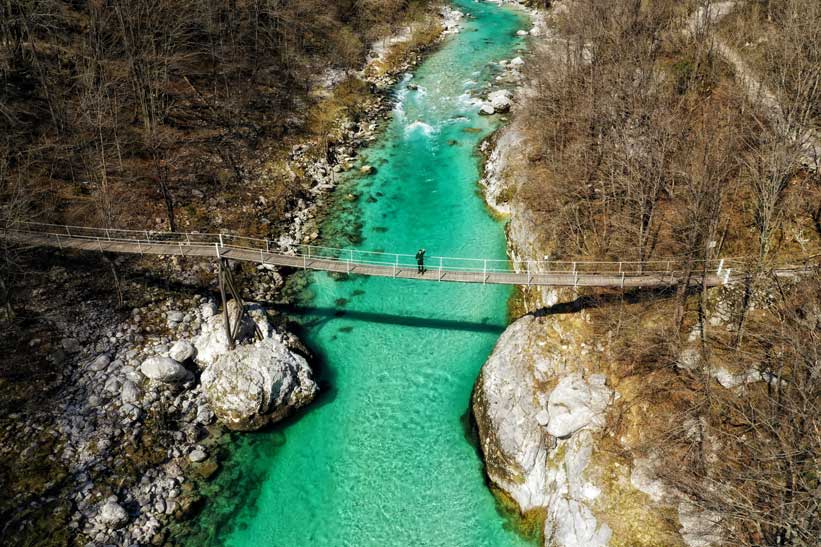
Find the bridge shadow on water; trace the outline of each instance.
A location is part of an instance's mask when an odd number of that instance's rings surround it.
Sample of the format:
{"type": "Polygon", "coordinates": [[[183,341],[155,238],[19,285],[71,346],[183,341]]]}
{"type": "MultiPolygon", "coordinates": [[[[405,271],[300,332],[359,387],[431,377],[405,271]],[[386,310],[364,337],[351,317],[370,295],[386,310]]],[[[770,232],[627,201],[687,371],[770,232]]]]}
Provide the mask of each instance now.
{"type": "Polygon", "coordinates": [[[315,327],[334,319],[343,318],[348,320],[419,328],[500,334],[504,331],[507,325],[503,324],[496,324],[484,321],[472,321],[457,319],[448,319],[409,315],[351,310],[342,308],[289,305],[274,305],[278,310],[295,318],[306,319],[302,327],[315,327]]]}
{"type": "Polygon", "coordinates": [[[347,310],[342,307],[325,307],[278,303],[267,303],[273,308],[290,318],[289,327],[308,347],[312,352],[311,365],[320,388],[316,398],[311,404],[298,410],[279,422],[263,428],[257,433],[264,435],[274,433],[281,436],[281,442],[285,442],[288,428],[306,414],[313,412],[326,405],[333,403],[337,395],[336,372],[320,351],[313,347],[304,331],[316,329],[324,323],[341,318],[360,322],[373,323],[419,328],[484,333],[491,333],[498,336],[504,331],[507,325],[487,322],[425,317],[421,316],[347,310]]]}

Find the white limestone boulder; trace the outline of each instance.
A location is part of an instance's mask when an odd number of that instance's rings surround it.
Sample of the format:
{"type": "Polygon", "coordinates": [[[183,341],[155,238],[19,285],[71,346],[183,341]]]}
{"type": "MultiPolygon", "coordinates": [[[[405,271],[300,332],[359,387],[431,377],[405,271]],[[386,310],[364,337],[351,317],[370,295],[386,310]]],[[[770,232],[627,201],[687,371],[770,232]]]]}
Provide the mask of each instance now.
{"type": "Polygon", "coordinates": [[[493,106],[489,103],[483,103],[480,108],[479,113],[481,115],[487,115],[485,116],[493,115],[495,114],[495,110],[493,106]]]}
{"type": "Polygon", "coordinates": [[[179,340],[170,348],[168,356],[179,362],[184,362],[194,358],[196,355],[196,349],[191,342],[184,340],[179,340]]]}
{"type": "Polygon", "coordinates": [[[108,529],[115,530],[123,527],[128,521],[128,515],[124,508],[115,501],[109,500],[101,506],[98,517],[99,522],[108,529]]]}
{"type": "Polygon", "coordinates": [[[512,93],[508,90],[498,90],[490,93],[488,96],[488,100],[496,113],[504,113],[510,110],[512,103],[512,93]]]}
{"type": "Polygon", "coordinates": [[[551,363],[534,364],[534,355],[529,350],[533,317],[527,316],[515,322],[503,333],[490,357],[483,367],[475,387],[473,397],[473,412],[478,426],[481,447],[484,455],[488,476],[515,501],[523,512],[547,505],[545,460],[548,448],[543,429],[538,420],[541,408],[538,404],[535,373],[537,365],[548,369],[553,368],[551,363]]]}
{"type": "Polygon", "coordinates": [[[171,357],[155,356],[147,359],[141,364],[140,369],[143,375],[152,380],[164,383],[183,383],[192,379],[192,373],[171,357]]]}
{"type": "Polygon", "coordinates": [[[206,368],[201,377],[202,387],[211,408],[219,420],[230,429],[242,431],[254,430],[281,419],[296,409],[308,404],[315,396],[318,389],[312,377],[312,371],[304,357],[291,351],[277,334],[251,345],[243,345],[217,356],[214,362],[206,368]]]}
{"type": "MultiPolygon", "coordinates": [[[[193,339],[192,343],[196,351],[196,362],[202,366],[210,365],[221,355],[229,351],[228,339],[226,335],[223,313],[218,312],[205,319],[200,334],[193,339]]],[[[253,339],[258,327],[263,337],[267,336],[272,332],[272,328],[268,321],[264,309],[257,303],[246,303],[246,311],[241,321],[237,341],[241,343],[253,339]]],[[[237,314],[237,303],[233,300],[229,300],[227,305],[229,317],[232,324],[237,314]]]]}
{"type": "MultiPolygon", "coordinates": [[[[604,385],[604,376],[593,375],[586,381],[577,372],[571,372],[559,348],[545,343],[544,333],[551,325],[550,320],[526,316],[510,325],[500,338],[490,357],[483,367],[473,393],[473,408],[488,476],[495,485],[515,502],[522,513],[537,509],[545,511],[544,533],[546,544],[558,547],[606,547],[613,533],[607,524],[598,520],[593,509],[602,489],[588,475],[595,443],[592,430],[603,421],[611,391],[604,385]],[[565,439],[555,439],[548,431],[553,420],[564,427],[559,432],[576,431],[565,439]],[[557,377],[559,381],[554,391],[548,387],[557,377]]],[[[601,470],[593,470],[593,477],[601,470]]]]}

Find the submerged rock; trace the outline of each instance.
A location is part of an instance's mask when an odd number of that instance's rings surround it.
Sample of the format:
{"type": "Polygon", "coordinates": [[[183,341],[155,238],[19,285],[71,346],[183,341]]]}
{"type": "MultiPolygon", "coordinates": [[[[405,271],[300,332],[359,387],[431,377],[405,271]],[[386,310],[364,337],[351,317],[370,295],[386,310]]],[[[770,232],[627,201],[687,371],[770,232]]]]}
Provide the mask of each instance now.
{"type": "Polygon", "coordinates": [[[190,461],[197,463],[204,461],[207,457],[207,453],[203,449],[199,448],[195,448],[188,456],[190,461]]]}
{"type": "Polygon", "coordinates": [[[305,358],[291,351],[279,337],[275,335],[252,345],[245,345],[220,355],[203,373],[201,378],[204,392],[212,409],[220,421],[230,429],[243,431],[254,430],[283,418],[294,410],[307,404],[315,397],[317,386],[313,379],[311,370],[305,358]]]}

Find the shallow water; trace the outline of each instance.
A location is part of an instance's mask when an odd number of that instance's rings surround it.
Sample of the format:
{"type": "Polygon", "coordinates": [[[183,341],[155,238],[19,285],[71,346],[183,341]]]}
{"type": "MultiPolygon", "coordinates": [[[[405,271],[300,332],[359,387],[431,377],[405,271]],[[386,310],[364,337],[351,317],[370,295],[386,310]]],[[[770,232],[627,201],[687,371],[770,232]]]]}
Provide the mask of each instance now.
{"type": "MultiPolygon", "coordinates": [[[[298,417],[270,432],[242,436],[212,489],[215,497],[200,518],[197,543],[283,546],[386,545],[501,546],[530,544],[512,530],[485,484],[481,461],[467,436],[466,418],[472,387],[481,366],[506,324],[508,287],[428,283],[376,278],[335,279],[325,274],[313,274],[302,292],[293,318],[304,326],[303,338],[324,364],[321,371],[323,392],[318,402],[298,417]]],[[[398,86],[393,119],[379,140],[364,153],[366,162],[378,168],[374,176],[348,182],[349,190],[361,195],[356,203],[341,202],[322,232],[326,244],[413,254],[421,246],[431,255],[505,258],[504,226],[489,215],[477,191],[479,160],[475,153],[477,143],[494,129],[498,120],[479,117],[467,91],[485,86],[496,75],[489,62],[511,57],[524,46],[514,33],[529,24],[522,14],[493,4],[456,0],[457,8],[473,15],[463,30],[420,66],[412,80],[420,89],[408,89],[408,79],[398,86]]]]}

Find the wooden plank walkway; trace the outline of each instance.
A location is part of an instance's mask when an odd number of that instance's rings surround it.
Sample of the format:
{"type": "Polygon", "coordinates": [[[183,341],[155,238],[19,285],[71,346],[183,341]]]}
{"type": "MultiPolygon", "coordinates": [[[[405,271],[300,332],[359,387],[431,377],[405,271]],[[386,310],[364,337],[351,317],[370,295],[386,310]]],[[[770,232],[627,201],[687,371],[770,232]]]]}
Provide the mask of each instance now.
{"type": "MultiPolygon", "coordinates": [[[[511,269],[506,261],[431,257],[426,263],[428,269],[422,274],[418,272],[412,256],[408,255],[310,247],[291,254],[271,251],[269,241],[221,234],[177,233],[160,233],[32,224],[27,224],[18,229],[6,230],[2,236],[21,245],[43,246],[101,252],[218,258],[290,268],[423,281],[530,286],[574,287],[654,288],[674,286],[681,282],[683,274],[669,261],[648,262],[637,267],[631,262],[526,262],[526,268],[511,269]],[[647,271],[650,266],[667,263],[664,271],[647,271]],[[550,266],[563,269],[550,271],[550,266]]],[[[733,282],[736,278],[722,259],[705,279],[709,287],[733,282]]],[[[807,269],[787,267],[775,271],[776,275],[788,276],[807,269]]]]}

